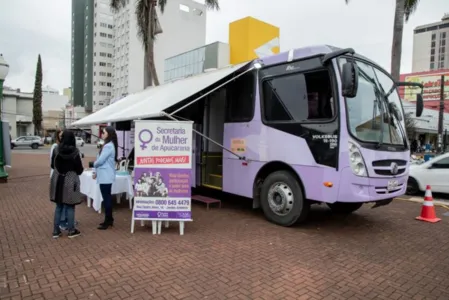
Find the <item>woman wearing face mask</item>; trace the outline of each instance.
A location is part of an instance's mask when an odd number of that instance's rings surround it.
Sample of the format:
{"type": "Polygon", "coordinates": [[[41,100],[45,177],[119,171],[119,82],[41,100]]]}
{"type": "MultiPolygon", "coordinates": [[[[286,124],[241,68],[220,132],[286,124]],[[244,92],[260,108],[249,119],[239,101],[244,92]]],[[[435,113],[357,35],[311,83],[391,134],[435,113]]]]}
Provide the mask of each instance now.
{"type": "Polygon", "coordinates": [[[79,176],[83,171],[83,167],[80,153],[76,147],[76,141],[73,132],[65,129],[62,134],[60,142],[54,149],[51,161],[51,167],[53,170],[50,183],[50,200],[56,203],[54,221],[53,238],[57,238],[61,236],[61,217],[64,210],[67,216],[67,223],[69,232],[67,237],[72,238],[80,236],[80,231],[75,228],[75,215],[74,206],[82,203],[82,196],[80,192],[80,183],[79,176]]]}
{"type": "Polygon", "coordinates": [[[116,177],[116,171],[115,166],[118,161],[117,155],[118,145],[116,132],[114,128],[110,126],[103,129],[103,137],[104,143],[96,160],[94,163],[95,173],[94,177],[99,185],[105,210],[105,217],[104,222],[99,225],[98,229],[102,230],[106,230],[109,226],[113,226],[114,220],[112,214],[112,198],[111,189],[116,177]]]}

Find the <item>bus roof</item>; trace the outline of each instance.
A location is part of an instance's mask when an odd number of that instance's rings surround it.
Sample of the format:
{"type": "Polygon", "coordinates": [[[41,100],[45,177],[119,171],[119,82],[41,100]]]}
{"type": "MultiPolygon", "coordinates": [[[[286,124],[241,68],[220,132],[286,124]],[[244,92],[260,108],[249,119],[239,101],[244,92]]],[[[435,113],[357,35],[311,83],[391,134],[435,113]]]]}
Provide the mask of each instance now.
{"type": "MultiPolygon", "coordinates": [[[[179,80],[154,87],[150,87],[142,91],[128,95],[100,110],[73,123],[72,126],[82,126],[87,125],[144,119],[155,118],[163,116],[166,110],[194,96],[201,92],[207,92],[210,88],[218,83],[234,77],[233,75],[255,62],[251,61],[245,63],[220,69],[212,72],[203,73],[198,75],[184,78],[179,80]]],[[[319,45],[295,49],[259,59],[256,61],[261,61],[264,66],[273,65],[299,59],[323,55],[342,49],[337,47],[326,45],[319,45]]],[[[368,59],[355,53],[356,57],[369,61],[368,59]]]]}
{"type": "MultiPolygon", "coordinates": [[[[269,66],[289,61],[289,55],[291,55],[294,60],[303,59],[329,54],[330,53],[338,50],[342,50],[343,48],[333,46],[329,45],[316,45],[314,46],[310,46],[299,48],[292,49],[288,51],[282,52],[281,53],[265,57],[259,60],[263,61],[264,66],[269,66]]],[[[356,53],[354,57],[362,59],[371,63],[377,65],[376,63],[367,58],[362,55],[356,53]]]]}

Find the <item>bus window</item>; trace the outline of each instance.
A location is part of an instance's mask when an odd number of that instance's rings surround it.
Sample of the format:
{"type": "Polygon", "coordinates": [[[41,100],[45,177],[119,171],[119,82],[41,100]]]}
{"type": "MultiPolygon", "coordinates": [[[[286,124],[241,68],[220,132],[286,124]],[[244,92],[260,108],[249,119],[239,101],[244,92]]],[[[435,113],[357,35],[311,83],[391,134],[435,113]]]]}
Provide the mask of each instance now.
{"type": "Polygon", "coordinates": [[[267,121],[300,121],[307,122],[308,120],[331,119],[335,113],[330,78],[328,71],[323,70],[303,74],[299,73],[272,78],[263,82],[263,92],[264,116],[267,121]]]}
{"type": "Polygon", "coordinates": [[[239,122],[248,122],[252,120],[254,113],[254,90],[255,92],[254,84],[255,80],[254,75],[251,71],[230,82],[226,87],[226,123],[239,122]]]}

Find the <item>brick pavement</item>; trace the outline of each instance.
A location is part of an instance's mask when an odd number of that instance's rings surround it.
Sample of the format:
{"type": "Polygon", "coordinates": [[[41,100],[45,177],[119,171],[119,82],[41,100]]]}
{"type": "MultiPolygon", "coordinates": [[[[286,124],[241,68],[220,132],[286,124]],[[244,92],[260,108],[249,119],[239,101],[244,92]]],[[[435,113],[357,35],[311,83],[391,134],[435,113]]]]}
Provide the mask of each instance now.
{"type": "MultiPolygon", "coordinates": [[[[442,222],[435,224],[422,223],[414,220],[420,209],[419,204],[396,201],[390,206],[373,210],[366,208],[347,218],[331,215],[327,209],[318,207],[314,209],[310,221],[305,225],[292,228],[283,228],[267,223],[260,212],[254,212],[246,206],[225,202],[221,210],[215,209],[208,211],[201,205],[193,205],[194,222],[186,225],[186,235],[179,236],[176,224],[158,236],[151,235],[151,228],[136,226],[136,234],[130,234],[130,212],[126,202],[116,209],[116,223],[114,229],[103,232],[95,229],[102,217],[84,205],[78,206],[76,214],[83,235],[71,241],[65,237],[55,240],[51,239],[53,204],[48,201],[48,161],[46,156],[15,154],[13,160],[15,168],[10,171],[10,183],[0,186],[0,299],[166,299],[389,299],[449,299],[449,218],[445,216],[442,222]]],[[[439,207],[437,212],[440,216],[445,210],[439,207]]]]}

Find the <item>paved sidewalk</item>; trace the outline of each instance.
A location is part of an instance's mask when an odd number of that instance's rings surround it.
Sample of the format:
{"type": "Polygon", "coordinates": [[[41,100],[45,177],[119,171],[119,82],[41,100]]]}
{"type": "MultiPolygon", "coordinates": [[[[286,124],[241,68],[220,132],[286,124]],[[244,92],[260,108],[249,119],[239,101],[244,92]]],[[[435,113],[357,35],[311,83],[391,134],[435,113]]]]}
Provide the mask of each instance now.
{"type": "MultiPolygon", "coordinates": [[[[135,235],[130,234],[130,210],[124,202],[115,211],[115,228],[102,232],[95,228],[102,218],[84,204],[77,207],[76,213],[82,235],[74,240],[63,237],[57,240],[51,238],[54,205],[48,199],[48,161],[42,159],[42,155],[13,155],[14,169],[10,170],[10,182],[0,186],[0,299],[62,299],[146,299],[265,299],[269,300],[294,299],[405,299],[449,299],[449,216],[436,224],[415,221],[414,217],[420,213],[420,204],[397,200],[389,206],[376,209],[363,208],[352,216],[344,217],[332,215],[325,207],[314,207],[310,222],[305,225],[289,228],[278,227],[265,221],[261,213],[252,211],[248,205],[225,202],[222,209],[205,210],[203,205],[193,205],[194,222],[186,225],[185,236],[179,236],[177,225],[163,231],[161,236],[153,236],[150,228],[137,226],[135,235]]],[[[440,217],[447,210],[437,207],[437,212],[440,217]]]]}

